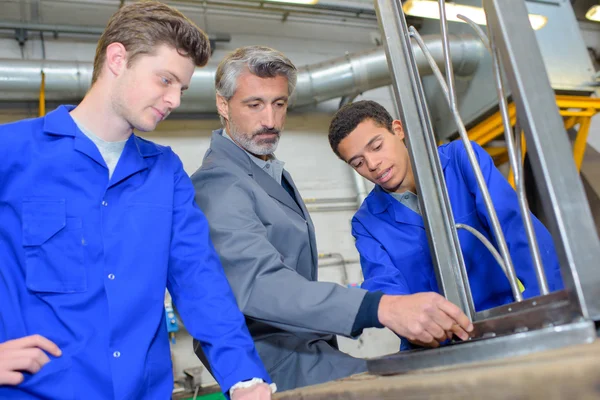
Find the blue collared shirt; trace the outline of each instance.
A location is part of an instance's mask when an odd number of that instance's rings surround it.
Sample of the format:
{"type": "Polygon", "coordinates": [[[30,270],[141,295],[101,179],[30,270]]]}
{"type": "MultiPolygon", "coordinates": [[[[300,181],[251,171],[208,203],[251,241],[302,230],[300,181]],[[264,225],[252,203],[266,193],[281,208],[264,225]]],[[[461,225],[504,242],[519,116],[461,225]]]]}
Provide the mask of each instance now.
{"type": "Polygon", "coordinates": [[[236,382],[256,377],[271,382],[260,361],[210,239],[206,219],[195,203],[194,189],[178,158],[170,149],[131,135],[110,181],[106,165],[97,148],[77,127],[68,112],[73,108],[62,106],[45,117],[0,126],[0,342],[35,334],[43,335],[57,344],[64,354],[53,359],[34,375],[26,374],[24,382],[17,387],[0,387],[0,398],[91,399],[167,399],[172,395],[173,381],[170,351],[163,307],[165,288],[169,290],[190,334],[201,341],[217,380],[225,392],[236,382]]]}
{"type": "Polygon", "coordinates": [[[395,199],[399,202],[404,205],[417,214],[421,215],[418,196],[412,192],[407,190],[407,191],[400,193],[390,192],[389,194],[395,199]]]}

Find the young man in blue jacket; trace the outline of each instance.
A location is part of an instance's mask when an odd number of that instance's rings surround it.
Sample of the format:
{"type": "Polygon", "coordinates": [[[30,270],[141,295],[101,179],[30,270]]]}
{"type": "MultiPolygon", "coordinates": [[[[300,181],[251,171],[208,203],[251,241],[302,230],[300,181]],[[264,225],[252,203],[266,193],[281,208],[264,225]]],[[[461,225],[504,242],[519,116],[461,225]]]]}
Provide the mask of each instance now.
{"type": "Polygon", "coordinates": [[[188,87],[195,67],[207,64],[211,49],[206,35],[178,11],[158,2],[141,2],[122,7],[110,20],[97,46],[91,89],[78,106],[62,106],[41,118],[0,125],[0,398],[91,399],[170,399],[174,383],[163,305],[166,287],[170,292],[190,334],[201,342],[222,390],[236,400],[271,399],[270,379],[260,360],[210,239],[208,223],[194,201],[195,191],[178,158],[171,149],[140,138],[132,130],[150,131],[180,104],[181,93],[188,87]]]}
{"type": "MultiPolygon", "coordinates": [[[[393,119],[381,105],[372,101],[361,101],[342,107],[333,118],[329,130],[330,145],[335,153],[375,186],[352,219],[352,230],[360,256],[365,280],[362,287],[371,291],[382,291],[389,294],[408,294],[431,291],[439,292],[418,200],[418,195],[407,149],[404,142],[404,133],[401,122],[393,119]]],[[[519,278],[525,289],[523,293],[525,298],[539,295],[539,289],[515,192],[494,165],[490,156],[478,145],[472,144],[496,210],[519,278]]],[[[454,141],[442,146],[438,150],[455,222],[472,226],[495,244],[489,216],[462,142],[454,141]]],[[[460,229],[458,233],[467,270],[475,307],[478,312],[514,301],[507,277],[486,247],[469,232],[460,229]]],[[[550,290],[557,290],[563,287],[557,258],[550,234],[537,218],[532,218],[550,290]]],[[[403,339],[401,348],[406,349],[411,346],[403,339]]]]}

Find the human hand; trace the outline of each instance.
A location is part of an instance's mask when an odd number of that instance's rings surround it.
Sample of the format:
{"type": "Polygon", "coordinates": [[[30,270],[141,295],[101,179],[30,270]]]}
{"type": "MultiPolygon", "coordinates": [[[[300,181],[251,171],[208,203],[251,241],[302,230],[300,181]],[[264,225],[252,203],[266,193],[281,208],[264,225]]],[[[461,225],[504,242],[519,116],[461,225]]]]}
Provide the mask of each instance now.
{"type": "Polygon", "coordinates": [[[271,390],[270,386],[266,383],[258,383],[254,385],[247,388],[239,388],[234,390],[231,394],[231,400],[271,400],[271,390]]]}
{"type": "Polygon", "coordinates": [[[33,335],[0,343],[0,385],[6,385],[15,386],[21,383],[24,378],[22,371],[25,371],[34,374],[38,372],[42,367],[50,361],[47,352],[56,357],[60,356],[62,353],[58,346],[41,335],[33,335]]]}
{"type": "Polygon", "coordinates": [[[381,323],[396,333],[414,343],[424,347],[438,347],[440,343],[455,335],[463,340],[467,340],[473,330],[473,326],[466,315],[455,305],[436,293],[428,292],[399,296],[384,295],[381,300],[378,311],[378,317],[381,323]]]}

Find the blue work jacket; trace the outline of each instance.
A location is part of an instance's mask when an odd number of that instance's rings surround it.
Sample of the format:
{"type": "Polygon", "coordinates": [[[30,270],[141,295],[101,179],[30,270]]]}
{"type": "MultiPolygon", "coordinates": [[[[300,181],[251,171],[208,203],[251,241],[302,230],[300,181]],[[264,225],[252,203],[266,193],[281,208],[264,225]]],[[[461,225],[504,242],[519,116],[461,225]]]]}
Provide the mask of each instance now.
{"type": "MultiPolygon", "coordinates": [[[[430,291],[439,292],[423,220],[421,216],[395,199],[380,187],[376,185],[352,219],[352,230],[360,256],[364,279],[362,287],[370,291],[382,291],[387,294],[410,294],[430,291]]],[[[522,295],[526,298],[539,295],[539,288],[515,191],[495,167],[491,158],[481,147],[472,143],[499,219],[518,277],[525,289],[522,295]]],[[[437,148],[439,155],[455,222],[469,225],[479,231],[497,248],[488,213],[463,144],[458,140],[437,148]]],[[[478,312],[514,301],[507,277],[487,248],[470,232],[460,229],[458,235],[467,270],[475,307],[478,312]]],[[[538,219],[531,215],[550,290],[558,290],[563,288],[558,261],[551,235],[538,219]]]]}
{"type": "Polygon", "coordinates": [[[0,387],[0,398],[89,399],[170,399],[173,387],[172,365],[164,309],[165,288],[168,288],[190,334],[201,341],[218,382],[225,392],[237,382],[255,377],[271,382],[258,356],[209,236],[209,229],[205,217],[195,203],[195,191],[176,154],[170,149],[131,135],[110,181],[107,167],[97,147],[79,130],[69,114],[72,107],[62,106],[44,117],[0,126],[0,342],[35,334],[47,337],[62,349],[63,355],[50,361],[36,374],[25,374],[25,381],[16,387],[0,387]]]}

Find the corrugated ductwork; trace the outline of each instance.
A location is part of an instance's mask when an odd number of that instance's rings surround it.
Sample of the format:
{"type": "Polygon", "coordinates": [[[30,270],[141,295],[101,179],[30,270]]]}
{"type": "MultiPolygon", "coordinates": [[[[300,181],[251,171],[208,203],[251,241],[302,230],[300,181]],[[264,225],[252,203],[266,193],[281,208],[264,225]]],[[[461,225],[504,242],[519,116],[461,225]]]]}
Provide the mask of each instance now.
{"type": "MultiPolygon", "coordinates": [[[[367,51],[349,54],[326,62],[305,66],[299,69],[297,89],[292,102],[292,106],[302,106],[344,96],[354,95],[372,89],[391,84],[384,48],[378,47],[367,51]]],[[[46,76],[46,97],[48,101],[75,102],[83,98],[90,85],[92,73],[92,63],[48,61],[14,60],[5,59],[0,61],[0,101],[34,101],[38,99],[42,67],[46,76]]],[[[194,112],[215,112],[214,76],[216,67],[210,66],[195,71],[189,91],[184,96],[179,111],[194,112]]],[[[472,36],[452,36],[451,41],[451,49],[455,74],[466,76],[470,75],[475,71],[483,53],[482,44],[472,36]]],[[[425,37],[426,42],[439,65],[443,65],[442,46],[438,35],[425,37]]],[[[414,51],[421,75],[431,74],[431,70],[418,48],[414,51]]]]}

